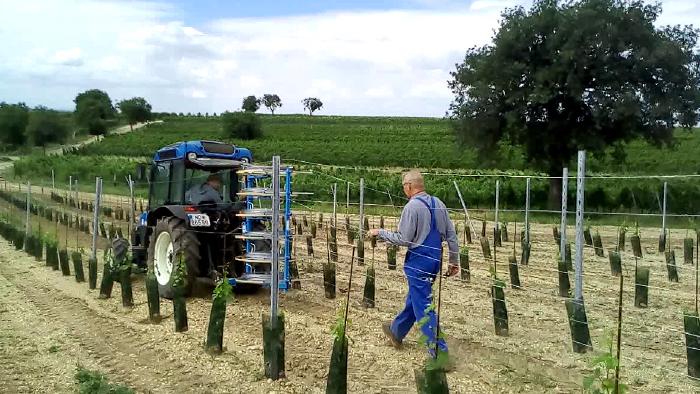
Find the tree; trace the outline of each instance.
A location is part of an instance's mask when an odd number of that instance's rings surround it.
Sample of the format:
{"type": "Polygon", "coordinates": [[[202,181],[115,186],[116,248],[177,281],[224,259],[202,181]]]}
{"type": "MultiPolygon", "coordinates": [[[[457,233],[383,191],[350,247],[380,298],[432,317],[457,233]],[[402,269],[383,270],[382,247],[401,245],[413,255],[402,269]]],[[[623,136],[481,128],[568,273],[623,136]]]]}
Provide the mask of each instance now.
{"type": "Polygon", "coordinates": [[[250,95],[252,96],[248,96],[243,99],[242,108],[245,112],[250,112],[254,113],[255,112],[259,109],[260,105],[260,100],[255,97],[256,96],[250,95]]]}
{"type": "Polygon", "coordinates": [[[270,110],[273,115],[276,109],[282,106],[282,103],[280,97],[276,94],[264,94],[262,101],[263,104],[270,110]]]}
{"type": "Polygon", "coordinates": [[[30,112],[29,122],[26,131],[27,136],[33,145],[43,147],[45,152],[46,145],[50,143],[63,143],[67,140],[69,133],[69,129],[65,122],[57,111],[49,109],[40,105],[30,112]]]}
{"type": "Polygon", "coordinates": [[[324,105],[323,104],[320,99],[309,97],[310,98],[305,98],[302,102],[304,106],[305,109],[309,111],[309,115],[311,116],[315,111],[320,109],[324,105]]]}
{"type": "Polygon", "coordinates": [[[142,97],[136,97],[123,100],[117,103],[117,106],[122,113],[126,118],[130,126],[130,128],[133,132],[133,125],[140,122],[144,122],[151,119],[153,115],[151,111],[152,109],[151,105],[142,97]]]}
{"type": "Polygon", "coordinates": [[[76,123],[87,130],[91,135],[101,135],[106,133],[107,127],[107,121],[114,118],[116,111],[112,104],[111,100],[106,92],[96,89],[92,89],[78,94],[74,100],[76,105],[75,114],[76,123]]]}
{"type": "Polygon", "coordinates": [[[25,132],[29,119],[29,109],[24,103],[10,104],[4,102],[0,102],[0,142],[12,146],[18,146],[23,145],[26,141],[26,136],[25,132]]]}
{"type": "MultiPolygon", "coordinates": [[[[468,49],[463,63],[457,65],[449,85],[455,95],[449,111],[460,142],[475,147],[483,159],[497,160],[498,145],[505,143],[521,146],[526,163],[553,176],[560,176],[562,167],[569,165],[578,149],[584,149],[599,157],[611,152],[615,158],[624,159],[624,147],[630,140],[641,137],[659,146],[672,144],[675,125],[689,128],[697,123],[700,104],[699,77],[700,66],[699,55],[694,50],[699,32],[689,27],[654,27],[661,10],[660,5],[648,5],[641,1],[609,0],[579,0],[575,1],[537,0],[529,11],[516,7],[503,12],[500,27],[489,46],[468,49]]],[[[558,206],[561,182],[553,179],[550,183],[549,206],[558,206]]]]}
{"type": "Polygon", "coordinates": [[[252,112],[227,112],[222,115],[222,129],[225,137],[237,138],[247,140],[256,139],[262,137],[263,134],[260,121],[257,115],[252,112]]]}

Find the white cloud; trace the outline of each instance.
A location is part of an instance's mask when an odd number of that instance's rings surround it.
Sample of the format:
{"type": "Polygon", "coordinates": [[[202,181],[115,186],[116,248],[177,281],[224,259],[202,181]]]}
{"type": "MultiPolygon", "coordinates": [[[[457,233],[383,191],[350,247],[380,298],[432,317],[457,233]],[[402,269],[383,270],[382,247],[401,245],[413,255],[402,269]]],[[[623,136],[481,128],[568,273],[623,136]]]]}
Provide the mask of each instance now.
{"type": "Polygon", "coordinates": [[[366,90],[364,94],[368,97],[375,98],[388,98],[394,96],[394,92],[392,88],[388,86],[380,86],[378,87],[373,87],[366,90]]]}
{"type": "Polygon", "coordinates": [[[199,99],[207,98],[207,94],[203,91],[202,90],[193,88],[194,89],[186,89],[186,91],[185,91],[188,96],[192,98],[199,99]]]}
{"type": "MultiPolygon", "coordinates": [[[[190,26],[183,22],[176,9],[159,3],[133,1],[47,0],[15,3],[4,2],[0,16],[0,53],[4,54],[0,67],[0,99],[70,109],[76,93],[89,88],[105,89],[114,99],[136,96],[146,97],[157,111],[192,112],[219,112],[238,108],[243,97],[251,94],[278,93],[283,101],[282,113],[302,113],[301,99],[315,95],[324,101],[324,114],[344,114],[443,115],[452,97],[446,83],[455,63],[461,61],[467,48],[488,43],[504,6],[529,4],[531,0],[479,0],[469,3],[447,0],[414,0],[424,8],[411,11],[403,10],[339,12],[283,17],[247,18],[213,20],[198,26],[190,26]]],[[[700,8],[681,0],[667,0],[663,23],[684,23],[698,20],[700,8]]]]}
{"type": "Polygon", "coordinates": [[[74,66],[79,66],[83,64],[82,54],[80,48],[71,48],[69,49],[56,51],[51,58],[50,62],[61,65],[74,66]]]}

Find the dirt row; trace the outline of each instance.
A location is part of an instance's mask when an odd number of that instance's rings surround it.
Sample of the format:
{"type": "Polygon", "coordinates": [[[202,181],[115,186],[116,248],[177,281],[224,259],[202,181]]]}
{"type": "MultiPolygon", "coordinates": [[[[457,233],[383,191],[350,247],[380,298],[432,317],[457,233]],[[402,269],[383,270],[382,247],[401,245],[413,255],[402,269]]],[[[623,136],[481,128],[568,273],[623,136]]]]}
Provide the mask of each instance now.
{"type": "MultiPolygon", "coordinates": [[[[188,300],[190,330],[183,334],[174,334],[170,302],[161,304],[166,319],[158,325],[146,324],[145,292],[141,278],[135,275],[135,308],[122,309],[118,285],[111,300],[96,300],[97,293],[49,268],[0,242],[0,298],[1,340],[0,383],[21,392],[44,392],[48,374],[54,392],[72,392],[72,374],[77,363],[100,370],[142,392],[201,392],[204,386],[211,392],[324,392],[331,341],[330,331],[340,300],[347,292],[351,246],[341,241],[338,274],[339,300],[328,300],[324,297],[321,264],[326,258],[325,233],[322,229],[314,241],[315,256],[308,256],[303,240],[297,239],[295,250],[300,268],[302,289],[281,295],[281,306],[287,315],[286,340],[287,379],[279,382],[267,382],[262,373],[261,315],[269,308],[267,292],[238,295],[228,310],[224,343],[227,352],[217,358],[206,355],[202,348],[211,303],[205,297],[188,300]]],[[[451,278],[443,281],[441,319],[458,369],[447,377],[453,392],[576,392],[595,354],[604,348],[604,338],[616,328],[618,279],[611,275],[607,258],[594,257],[592,249],[585,249],[584,295],[595,353],[583,355],[573,353],[563,299],[557,295],[556,247],[549,225],[533,225],[531,265],[519,267],[523,289],[505,289],[510,322],[510,337],[499,337],[494,334],[489,270],[494,261],[484,261],[477,243],[467,245],[471,258],[471,282],[451,278]]],[[[668,282],[663,257],[655,252],[659,230],[641,229],[645,255],[637,264],[651,268],[649,309],[634,308],[634,262],[629,245],[623,254],[624,276],[622,379],[636,392],[697,392],[700,387],[687,376],[681,312],[694,309],[694,266],[683,264],[680,246],[686,232],[674,229],[671,239],[677,255],[680,283],[668,282]]],[[[381,241],[374,253],[377,287],[377,307],[369,310],[360,306],[366,266],[354,266],[349,333],[352,340],[349,370],[350,392],[402,393],[414,391],[413,369],[419,367],[425,354],[413,331],[400,352],[389,347],[379,328],[382,321],[391,319],[404,303],[406,288],[399,252],[397,271],[386,270],[385,248],[381,241]]],[[[512,252],[512,244],[505,244],[496,251],[497,274],[509,284],[507,258],[512,252]]],[[[614,227],[599,227],[605,245],[610,248],[616,240],[614,227]]],[[[372,263],[372,249],[366,244],[367,265],[372,263]]],[[[64,236],[71,241],[76,234],[69,228],[64,236]]],[[[377,226],[377,217],[371,219],[371,226],[377,226]]],[[[339,240],[344,240],[344,232],[339,230],[339,240]]],[[[89,239],[78,236],[81,244],[89,239]]],[[[52,228],[47,221],[41,228],[52,228]]]]}

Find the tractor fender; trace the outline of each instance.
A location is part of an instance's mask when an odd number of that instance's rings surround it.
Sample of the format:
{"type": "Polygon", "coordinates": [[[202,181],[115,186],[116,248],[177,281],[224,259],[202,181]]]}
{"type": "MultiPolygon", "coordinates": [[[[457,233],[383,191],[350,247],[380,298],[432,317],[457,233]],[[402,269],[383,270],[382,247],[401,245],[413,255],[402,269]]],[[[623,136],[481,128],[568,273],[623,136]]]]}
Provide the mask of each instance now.
{"type": "Polygon", "coordinates": [[[183,206],[179,205],[165,205],[158,208],[148,214],[147,219],[147,225],[150,227],[154,227],[159,219],[163,217],[176,217],[186,221],[187,219],[186,213],[183,206]]]}

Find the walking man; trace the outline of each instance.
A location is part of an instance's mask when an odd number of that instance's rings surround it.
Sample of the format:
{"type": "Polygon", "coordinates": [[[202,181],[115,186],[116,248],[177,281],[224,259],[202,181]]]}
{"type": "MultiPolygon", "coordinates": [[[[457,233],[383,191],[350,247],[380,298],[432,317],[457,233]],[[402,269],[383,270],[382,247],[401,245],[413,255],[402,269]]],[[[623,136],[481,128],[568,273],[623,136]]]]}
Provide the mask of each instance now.
{"type": "MultiPolygon", "coordinates": [[[[404,272],[407,278],[409,288],[405,306],[392,322],[383,323],[383,330],[396,348],[400,347],[404,338],[408,334],[414,323],[421,320],[432,302],[432,285],[442,263],[442,242],[447,241],[449,249],[449,264],[446,276],[455,275],[459,270],[459,245],[454,227],[443,202],[425,192],[424,181],[420,171],[413,170],[403,174],[402,182],[404,193],[409,199],[402,212],[397,233],[381,229],[372,229],[368,233],[394,245],[404,246],[408,248],[404,263],[404,272]]],[[[428,322],[421,327],[422,333],[428,338],[427,342],[430,356],[435,358],[436,324],[437,326],[435,311],[428,311],[428,322]]],[[[447,345],[443,339],[438,339],[437,343],[440,350],[447,352],[447,345]]]]}

